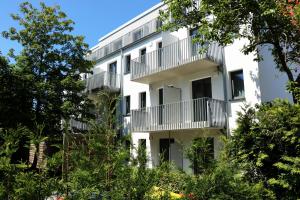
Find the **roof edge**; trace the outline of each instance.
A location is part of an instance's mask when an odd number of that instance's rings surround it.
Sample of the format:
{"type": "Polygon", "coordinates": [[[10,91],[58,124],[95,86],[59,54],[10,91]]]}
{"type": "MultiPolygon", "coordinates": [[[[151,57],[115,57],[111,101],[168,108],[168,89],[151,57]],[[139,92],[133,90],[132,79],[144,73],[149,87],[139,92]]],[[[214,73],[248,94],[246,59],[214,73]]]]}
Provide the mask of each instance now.
{"type": "MultiPolygon", "coordinates": [[[[127,26],[128,26],[136,21],[140,19],[146,15],[159,8],[165,4],[162,2],[160,2],[149,9],[140,14],[127,22],[123,24],[107,34],[102,37],[97,41],[100,42],[106,39],[110,36],[114,34],[127,26]]],[[[96,48],[98,45],[98,44],[91,48],[93,49],[96,48]]]]}

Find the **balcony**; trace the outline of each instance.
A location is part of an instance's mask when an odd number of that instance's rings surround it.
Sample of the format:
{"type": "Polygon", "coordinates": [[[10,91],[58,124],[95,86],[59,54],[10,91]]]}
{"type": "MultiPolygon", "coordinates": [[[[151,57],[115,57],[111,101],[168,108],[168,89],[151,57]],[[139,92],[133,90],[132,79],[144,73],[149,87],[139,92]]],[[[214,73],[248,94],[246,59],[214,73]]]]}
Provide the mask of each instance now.
{"type": "Polygon", "coordinates": [[[201,98],[193,100],[185,101],[150,107],[145,108],[147,109],[131,110],[132,122],[131,127],[133,132],[149,132],[158,131],[181,130],[191,129],[208,128],[213,128],[220,129],[224,128],[226,124],[225,105],[224,101],[207,98],[201,98]]]}
{"type": "Polygon", "coordinates": [[[88,124],[86,123],[81,122],[74,119],[70,119],[70,127],[75,129],[83,131],[88,130],[88,124]]]}
{"type": "Polygon", "coordinates": [[[120,88],[120,75],[118,74],[107,72],[102,72],[94,74],[86,79],[86,90],[90,92],[97,89],[108,89],[114,91],[118,91],[120,88]]]}
{"type": "Polygon", "coordinates": [[[192,37],[188,37],[188,38],[178,41],[154,51],[147,53],[147,54],[136,59],[131,62],[132,69],[131,76],[131,80],[137,82],[149,84],[150,83],[159,81],[197,72],[209,68],[218,66],[222,64],[222,48],[216,43],[207,44],[207,52],[203,53],[202,54],[200,50],[204,48],[197,43],[192,43],[192,37]]]}
{"type": "Polygon", "coordinates": [[[161,23],[158,19],[154,19],[133,30],[129,32],[123,36],[117,39],[101,48],[99,48],[95,50],[87,56],[87,59],[95,61],[100,59],[110,54],[119,50],[124,47],[133,43],[149,35],[158,31],[161,25],[161,23]]]}

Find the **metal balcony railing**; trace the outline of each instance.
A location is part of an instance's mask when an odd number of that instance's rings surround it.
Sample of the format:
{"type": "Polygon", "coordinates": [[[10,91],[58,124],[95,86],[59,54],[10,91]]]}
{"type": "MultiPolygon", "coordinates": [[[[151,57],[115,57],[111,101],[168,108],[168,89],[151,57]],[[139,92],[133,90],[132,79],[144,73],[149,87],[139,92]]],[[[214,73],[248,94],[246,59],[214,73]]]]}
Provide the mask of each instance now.
{"type": "Polygon", "coordinates": [[[202,54],[200,50],[204,48],[204,47],[197,43],[193,43],[191,36],[187,38],[173,43],[167,46],[148,53],[145,55],[131,61],[132,70],[131,73],[131,80],[133,80],[151,75],[162,71],[167,70],[174,68],[199,60],[203,59],[207,59],[218,64],[222,64],[222,47],[215,43],[207,44],[207,51],[202,54]]]}
{"type": "Polygon", "coordinates": [[[161,26],[161,22],[157,19],[155,19],[148,22],[128,33],[103,47],[93,51],[92,52],[91,54],[87,55],[87,59],[89,60],[93,60],[94,61],[102,58],[109,54],[114,52],[134,42],[151,34],[158,31],[159,27],[161,26]]]}
{"type": "Polygon", "coordinates": [[[224,128],[226,124],[225,105],[224,101],[206,98],[193,99],[195,100],[184,101],[168,104],[150,107],[144,109],[132,110],[131,113],[131,127],[133,132],[161,131],[168,130],[194,129],[197,128],[224,128]]]}
{"type": "Polygon", "coordinates": [[[77,129],[78,130],[88,130],[88,124],[86,123],[81,122],[74,119],[70,119],[70,127],[73,128],[77,129]]]}
{"type": "Polygon", "coordinates": [[[112,90],[116,90],[120,89],[120,75],[118,74],[107,72],[103,72],[95,74],[94,74],[86,79],[86,89],[87,91],[91,91],[96,89],[107,88],[112,90]]]}

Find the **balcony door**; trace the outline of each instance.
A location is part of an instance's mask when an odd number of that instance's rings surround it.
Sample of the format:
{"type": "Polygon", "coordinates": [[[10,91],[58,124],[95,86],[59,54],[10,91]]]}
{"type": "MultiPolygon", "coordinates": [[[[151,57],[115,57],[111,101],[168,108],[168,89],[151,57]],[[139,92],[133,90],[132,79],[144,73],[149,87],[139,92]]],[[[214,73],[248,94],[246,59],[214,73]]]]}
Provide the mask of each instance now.
{"type": "Polygon", "coordinates": [[[145,48],[141,50],[140,51],[140,61],[142,64],[146,64],[146,48],[145,48]]]}
{"type": "Polygon", "coordinates": [[[159,42],[158,45],[158,51],[157,49],[158,56],[157,54],[158,58],[158,67],[161,67],[162,65],[162,57],[163,51],[162,46],[162,42],[159,42]]]}
{"type": "Polygon", "coordinates": [[[112,62],[114,63],[109,64],[109,73],[108,77],[109,81],[109,86],[116,86],[116,82],[117,66],[117,62],[112,62]]]}
{"type": "Polygon", "coordinates": [[[191,44],[191,55],[194,56],[198,55],[199,51],[199,43],[195,43],[193,42],[193,38],[195,38],[197,36],[198,32],[198,28],[193,28],[195,29],[190,30],[191,44]]]}
{"type": "Polygon", "coordinates": [[[159,125],[163,124],[163,104],[164,100],[163,96],[164,96],[163,88],[161,88],[157,91],[159,92],[159,97],[158,102],[159,100],[158,115],[158,121],[159,125]]]}
{"type": "Polygon", "coordinates": [[[183,165],[183,153],[182,155],[183,150],[181,145],[174,140],[174,138],[161,138],[159,141],[159,150],[160,154],[159,156],[160,160],[160,164],[162,164],[164,162],[170,162],[170,161],[174,162],[177,167],[182,169],[183,165]]]}
{"type": "Polygon", "coordinates": [[[193,108],[193,121],[196,122],[203,121],[207,121],[207,116],[208,112],[207,101],[209,100],[207,99],[212,97],[212,93],[211,78],[209,77],[210,78],[200,79],[201,80],[192,81],[192,88],[193,108]],[[207,97],[209,97],[208,98],[204,98],[207,97]]]}

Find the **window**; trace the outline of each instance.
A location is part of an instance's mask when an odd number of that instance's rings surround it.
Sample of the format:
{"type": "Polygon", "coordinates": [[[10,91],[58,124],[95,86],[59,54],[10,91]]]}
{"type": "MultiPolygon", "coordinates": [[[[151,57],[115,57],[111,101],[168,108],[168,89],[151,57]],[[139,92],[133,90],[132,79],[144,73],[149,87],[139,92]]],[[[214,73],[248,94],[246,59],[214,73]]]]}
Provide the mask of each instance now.
{"type": "Polygon", "coordinates": [[[146,61],[146,48],[145,48],[141,50],[140,53],[140,58],[141,60],[140,59],[141,63],[144,63],[145,65],[146,61]]]}
{"type": "Polygon", "coordinates": [[[118,40],[113,43],[114,45],[114,50],[118,50],[118,49],[122,48],[122,39],[120,39],[118,40]]]}
{"type": "Polygon", "coordinates": [[[162,52],[163,54],[162,50],[163,52],[162,46],[162,42],[158,42],[157,46],[158,50],[158,66],[161,67],[162,65],[162,52]]]}
{"type": "MultiPolygon", "coordinates": [[[[191,40],[192,44],[191,43],[192,50],[191,48],[192,52],[192,56],[194,56],[198,55],[199,51],[199,47],[200,47],[199,43],[194,43],[193,40],[191,40]]],[[[191,38],[195,38],[198,34],[198,28],[195,28],[190,30],[190,34],[191,38]]]]}
{"type": "Polygon", "coordinates": [[[163,24],[162,20],[159,20],[159,18],[156,22],[156,27],[157,29],[161,28],[163,24]]]}
{"type": "Polygon", "coordinates": [[[146,148],[146,139],[139,139],[139,147],[145,150],[146,148]]]}
{"type": "Polygon", "coordinates": [[[190,33],[190,35],[192,38],[198,35],[198,28],[196,28],[198,27],[194,28],[189,31],[190,33]]]}
{"type": "Polygon", "coordinates": [[[238,70],[240,71],[235,71],[230,73],[231,83],[232,99],[237,99],[244,98],[244,83],[243,70],[238,70]]]}
{"type": "Polygon", "coordinates": [[[136,41],[140,39],[141,37],[142,39],[142,29],[140,29],[136,31],[133,33],[133,41],[136,41]]]}
{"type": "Polygon", "coordinates": [[[146,92],[142,92],[141,94],[140,92],[140,109],[145,109],[146,107],[146,92]]]}
{"type": "Polygon", "coordinates": [[[130,96],[125,96],[125,115],[130,115],[130,96]]]}
{"type": "Polygon", "coordinates": [[[124,74],[126,74],[130,73],[131,63],[131,55],[127,55],[125,58],[125,67],[124,74]]]}
{"type": "Polygon", "coordinates": [[[175,141],[174,138],[166,138],[164,139],[160,139],[159,142],[160,158],[161,159],[160,162],[161,163],[170,161],[170,148],[172,143],[173,145],[175,141]]]}
{"type": "Polygon", "coordinates": [[[109,50],[109,46],[107,44],[104,48],[104,56],[105,56],[110,53],[109,50]]]}
{"type": "Polygon", "coordinates": [[[116,74],[117,72],[117,61],[114,62],[109,64],[109,72],[112,74],[116,74]]]}
{"type": "Polygon", "coordinates": [[[138,158],[137,156],[138,163],[140,167],[145,168],[146,166],[147,160],[146,145],[146,139],[139,139],[138,144],[138,158]]]}

